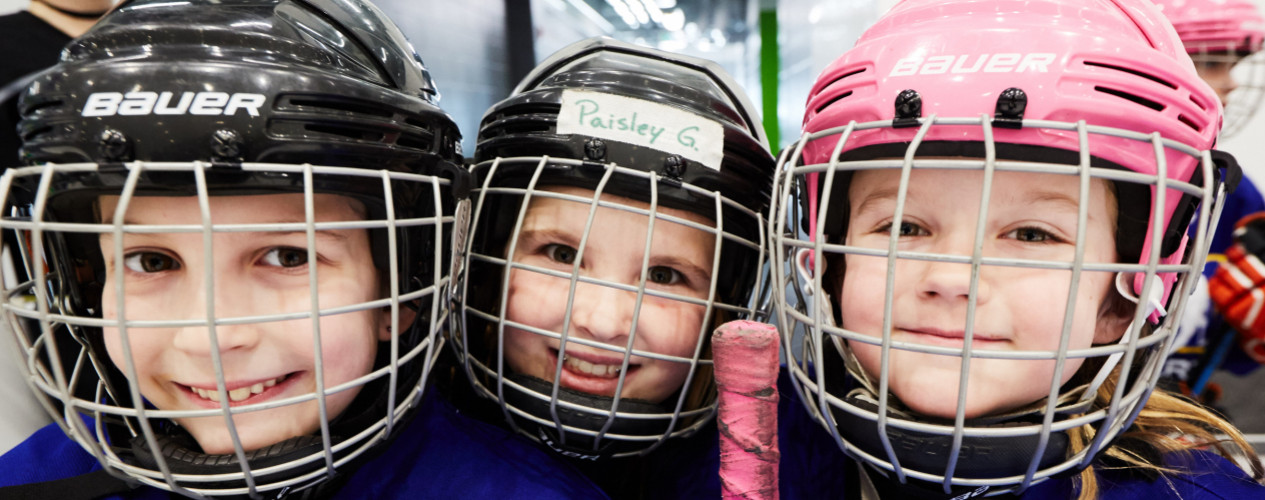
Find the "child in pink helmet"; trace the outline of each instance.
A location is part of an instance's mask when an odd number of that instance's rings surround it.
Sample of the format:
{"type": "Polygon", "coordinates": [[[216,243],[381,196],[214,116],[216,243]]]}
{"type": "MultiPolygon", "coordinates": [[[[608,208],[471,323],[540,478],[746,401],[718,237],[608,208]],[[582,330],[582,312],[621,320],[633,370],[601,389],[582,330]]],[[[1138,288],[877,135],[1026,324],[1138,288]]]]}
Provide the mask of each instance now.
{"type": "Polygon", "coordinates": [[[1265,21],[1255,3],[1249,0],[1156,0],[1157,5],[1173,25],[1197,69],[1199,76],[1211,86],[1224,106],[1225,121],[1219,137],[1225,138],[1239,132],[1255,113],[1265,92],[1265,67],[1257,54],[1265,41],[1265,21]]]}
{"type": "Polygon", "coordinates": [[[1171,26],[1150,2],[1082,0],[905,1],[897,5],[820,75],[808,98],[803,138],[790,148],[778,185],[784,202],[774,215],[774,251],[789,266],[774,266],[774,285],[788,292],[777,303],[791,379],[804,408],[861,467],[839,466],[855,498],[961,498],[1008,493],[1034,498],[1237,498],[1264,494],[1261,465],[1238,431],[1215,415],[1179,397],[1154,389],[1183,308],[1206,255],[1212,213],[1238,170],[1231,157],[1211,150],[1222,118],[1215,93],[1201,81],[1171,26]]]}
{"type": "MultiPolygon", "coordinates": [[[[1242,301],[1254,286],[1220,286],[1230,282],[1212,278],[1215,272],[1229,273],[1228,251],[1234,242],[1235,223],[1265,210],[1265,200],[1250,178],[1244,177],[1235,190],[1226,197],[1216,230],[1211,236],[1209,259],[1204,271],[1212,286],[1206,291],[1202,283],[1197,287],[1179,333],[1174,352],[1165,363],[1160,384],[1172,386],[1206,405],[1220,405],[1222,390],[1211,378],[1216,373],[1244,375],[1261,367],[1261,360],[1253,358],[1247,344],[1253,340],[1250,329],[1241,326],[1246,317],[1223,312],[1240,309],[1234,303],[1251,304],[1252,300],[1242,301]],[[1245,333],[1239,333],[1233,325],[1238,325],[1245,333]]],[[[1265,93],[1265,66],[1259,53],[1265,36],[1265,20],[1254,3],[1247,0],[1159,0],[1155,3],[1173,24],[1201,78],[1213,88],[1224,107],[1224,122],[1218,137],[1224,139],[1242,130],[1260,105],[1261,96],[1265,93]]]]}

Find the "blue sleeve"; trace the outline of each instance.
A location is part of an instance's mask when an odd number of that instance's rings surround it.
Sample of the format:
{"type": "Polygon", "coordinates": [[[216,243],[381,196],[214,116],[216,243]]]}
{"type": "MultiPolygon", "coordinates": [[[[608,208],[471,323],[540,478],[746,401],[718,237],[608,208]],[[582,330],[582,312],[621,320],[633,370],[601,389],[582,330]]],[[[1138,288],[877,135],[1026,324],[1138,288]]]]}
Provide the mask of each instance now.
{"type": "Polygon", "coordinates": [[[857,467],[843,452],[832,435],[819,423],[812,419],[792,383],[787,368],[783,366],[779,378],[779,447],[781,454],[781,462],[779,468],[779,492],[782,499],[801,499],[844,498],[846,494],[844,479],[847,469],[857,467]]]}
{"type": "MultiPolygon", "coordinates": [[[[1212,262],[1222,258],[1226,249],[1233,243],[1233,234],[1235,223],[1245,216],[1265,210],[1265,200],[1253,182],[1246,175],[1239,184],[1236,190],[1227,196],[1217,227],[1210,244],[1209,257],[1209,262],[1204,271],[1205,276],[1210,277],[1215,268],[1212,262]]],[[[1191,231],[1198,229],[1192,224],[1191,231]]]]}
{"type": "Polygon", "coordinates": [[[56,480],[80,475],[100,469],[99,463],[76,443],[67,437],[56,424],[49,424],[33,434],[24,441],[0,457],[0,487],[56,480]]]}

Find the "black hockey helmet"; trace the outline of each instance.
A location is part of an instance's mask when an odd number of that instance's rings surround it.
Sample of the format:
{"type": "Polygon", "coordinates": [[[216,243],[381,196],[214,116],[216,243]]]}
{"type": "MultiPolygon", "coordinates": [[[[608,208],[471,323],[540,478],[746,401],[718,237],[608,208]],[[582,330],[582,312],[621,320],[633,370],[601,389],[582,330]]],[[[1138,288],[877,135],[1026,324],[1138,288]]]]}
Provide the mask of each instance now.
{"type": "MultiPolygon", "coordinates": [[[[26,364],[46,400],[67,432],[116,475],[189,495],[228,495],[301,491],[319,484],[357,462],[335,463],[385,445],[408,418],[418,398],[448,306],[454,212],[469,191],[456,124],[438,105],[438,92],[422,61],[394,24],[366,0],[195,0],[178,2],[127,0],[64,50],[61,63],[35,80],[20,100],[22,160],[31,167],[10,169],[0,186],[8,215],[0,225],[23,241],[29,282],[7,292],[34,304],[31,310],[6,308],[30,357],[26,364]],[[135,416],[148,404],[128,383],[125,366],[113,363],[102,346],[101,327],[123,324],[102,319],[102,292],[107,276],[97,235],[138,230],[114,214],[100,213],[100,197],[281,195],[304,194],[311,227],[313,195],[334,194],[360,201],[367,213],[354,227],[368,229],[374,263],[384,282],[378,299],[358,309],[390,309],[399,326],[394,339],[378,348],[373,375],[360,381],[357,399],[318,435],[297,437],[264,449],[244,450],[234,437],[236,453],[207,456],[174,420],[135,416]],[[85,428],[80,412],[104,423],[105,434],[85,428]],[[415,311],[411,325],[397,314],[402,308],[415,311]],[[57,317],[37,322],[39,310],[57,317]]],[[[231,230],[208,223],[201,228],[204,235],[231,230]]],[[[227,417],[228,406],[206,412],[227,417]]],[[[247,231],[277,230],[253,224],[247,231]]],[[[321,309],[321,317],[344,313],[321,309]]],[[[313,394],[318,401],[334,391],[313,394]]]]}
{"type": "MultiPolygon", "coordinates": [[[[460,324],[453,328],[454,343],[477,393],[499,403],[512,427],[568,456],[593,459],[644,454],[669,437],[688,435],[709,421],[715,404],[708,340],[713,327],[729,319],[761,317],[766,246],[764,232],[775,163],[754,107],[729,75],[714,62],[596,37],[570,45],[547,59],[526,77],[508,98],[493,106],[482,119],[475,156],[474,221],[465,265],[464,292],[459,292],[460,324]],[[621,341],[602,345],[560,329],[530,325],[530,333],[507,315],[511,273],[543,273],[511,255],[533,200],[575,201],[589,214],[620,211],[640,214],[647,225],[685,225],[681,218],[665,216],[664,210],[701,215],[715,246],[707,251],[717,257],[703,280],[706,296],[692,302],[702,319],[688,355],[650,351],[637,340],[638,327],[630,327],[621,341]],[[567,361],[572,351],[603,352],[624,361],[607,369],[607,378],[617,371],[622,394],[591,394],[559,382],[555,375],[571,369],[567,361]],[[629,367],[658,355],[658,361],[689,366],[689,375],[673,395],[660,401],[648,401],[629,394],[629,367]],[[556,340],[556,370],[546,376],[514,372],[504,341],[507,329],[556,340]],[[594,194],[575,198],[575,187],[594,194]],[[572,188],[570,199],[559,188],[572,188]]],[[[569,275],[570,291],[567,297],[524,297],[545,306],[567,307],[564,316],[572,318],[579,285],[621,290],[629,298],[638,297],[633,319],[643,316],[642,297],[687,303],[687,298],[653,292],[645,280],[651,265],[641,264],[641,278],[619,283],[586,275],[580,262],[588,246],[576,243],[579,253],[569,275]]],[[[636,246],[651,249],[652,231],[645,230],[636,246]]],[[[592,214],[586,227],[575,229],[586,241],[594,226],[592,214]]]]}

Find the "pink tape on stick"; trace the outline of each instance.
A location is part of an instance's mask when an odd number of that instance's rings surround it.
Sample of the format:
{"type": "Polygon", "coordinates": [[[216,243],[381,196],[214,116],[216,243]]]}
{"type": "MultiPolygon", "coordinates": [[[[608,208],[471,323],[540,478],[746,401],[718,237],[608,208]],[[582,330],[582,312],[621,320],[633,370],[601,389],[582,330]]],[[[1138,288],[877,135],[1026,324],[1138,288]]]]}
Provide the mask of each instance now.
{"type": "Polygon", "coordinates": [[[751,321],[733,321],[720,326],[714,333],[712,339],[715,377],[718,385],[718,424],[720,435],[720,476],[723,499],[777,499],[779,458],[777,413],[778,395],[776,382],[779,369],[778,334],[774,326],[751,321]]]}

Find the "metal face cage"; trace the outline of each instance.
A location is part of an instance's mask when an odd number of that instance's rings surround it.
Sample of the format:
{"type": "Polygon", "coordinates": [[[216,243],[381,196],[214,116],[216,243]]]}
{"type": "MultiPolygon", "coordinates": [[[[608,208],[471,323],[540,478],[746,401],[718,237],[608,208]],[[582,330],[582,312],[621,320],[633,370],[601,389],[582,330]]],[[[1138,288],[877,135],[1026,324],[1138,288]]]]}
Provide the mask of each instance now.
{"type": "Polygon", "coordinates": [[[709,422],[716,408],[709,340],[714,326],[732,319],[763,319],[767,310],[766,243],[763,215],[720,193],[653,172],[606,163],[549,157],[518,157],[491,159],[474,166],[473,219],[452,328],[453,344],[476,393],[497,402],[511,427],[565,455],[591,460],[648,453],[670,438],[688,436],[709,422]]]}
{"type": "Polygon", "coordinates": [[[1223,140],[1235,135],[1244,129],[1258,110],[1265,95],[1265,56],[1258,50],[1247,55],[1220,47],[1200,47],[1189,53],[1195,65],[1203,71],[1220,67],[1229,67],[1229,81],[1222,79],[1208,82],[1219,95],[1225,95],[1224,122],[1217,138],[1223,140]]]}
{"type": "Polygon", "coordinates": [[[994,139],[994,122],[988,118],[942,118],[934,115],[907,123],[907,140],[868,149],[856,143],[893,131],[893,121],[855,123],[805,135],[780,157],[771,234],[773,294],[792,381],[810,415],[826,428],[845,452],[891,480],[953,495],[974,490],[1021,493],[1034,483],[1084,468],[1132,423],[1153,389],[1173,340],[1181,313],[1201,271],[1224,193],[1210,153],[1154,134],[1075,123],[1023,119],[1021,126],[1025,134],[1070,137],[1080,144],[1076,150],[1006,144],[994,139]],[[1059,258],[1031,258],[999,250],[1001,234],[991,221],[1008,217],[994,205],[1042,184],[1041,179],[1072,179],[1073,223],[1059,258]],[[1078,292],[1110,275],[1109,294],[1118,293],[1129,311],[1117,339],[1077,346],[1078,292]],[[909,332],[915,317],[932,309],[908,291],[936,267],[958,279],[952,319],[937,339],[909,332]],[[1116,201],[1119,224],[1130,218],[1145,229],[1129,237],[1116,230],[1117,259],[1087,256],[1090,221],[1108,214],[1094,212],[1090,188],[1105,182],[1116,201]],[[861,175],[894,179],[886,202],[876,206],[889,225],[873,227],[867,244],[852,244],[850,186],[861,175]],[[995,389],[977,374],[1004,366],[1048,376],[1031,400],[978,412],[971,402],[995,389]],[[958,367],[937,382],[944,389],[933,397],[905,401],[896,393],[914,371],[909,360],[958,367]],[[846,301],[858,299],[839,284],[851,273],[878,278],[866,283],[881,326],[870,332],[855,326],[877,324],[844,315],[846,301]],[[964,193],[942,212],[932,213],[918,196],[943,199],[920,178],[949,178],[979,178],[977,194],[964,193]],[[1060,287],[1007,297],[1010,309],[1000,310],[996,300],[1007,279],[1019,273],[1058,278],[1060,287]],[[1092,150],[1127,143],[1149,145],[1155,154],[1138,165],[1119,166],[1093,156],[1092,150]],[[914,238],[931,240],[950,231],[936,221],[952,212],[964,213],[956,246],[916,245],[914,238]],[[1051,349],[1021,348],[1017,336],[1041,327],[1050,334],[1051,349]],[[1170,164],[1198,162],[1192,179],[1171,178],[1170,164]],[[1007,192],[993,184],[1004,177],[1027,179],[1007,192]],[[963,148],[964,142],[923,140],[930,137],[984,137],[963,148]],[[950,410],[929,414],[918,411],[937,401],[950,410]],[[994,305],[984,303],[987,288],[993,287],[994,305]],[[1190,224],[1190,242],[1180,242],[1190,224]],[[1052,302],[1031,301],[1048,294],[1052,302]]]}
{"type": "Polygon", "coordinates": [[[8,241],[17,241],[22,263],[4,268],[4,315],[23,356],[20,370],[57,425],[116,477],[189,496],[247,495],[276,497],[314,487],[368,457],[367,451],[390,440],[411,418],[443,340],[437,331],[447,322],[454,213],[450,180],[434,176],[361,168],[255,163],[222,165],[199,162],[138,162],[122,164],[54,164],[9,169],[0,180],[0,204],[8,208],[0,223],[8,241]],[[266,419],[291,418],[295,411],[311,418],[313,428],[301,436],[251,436],[251,427],[266,419]],[[138,267],[152,278],[167,273],[170,310],[133,302],[149,284],[133,275],[138,267]],[[242,361],[267,340],[280,338],[305,348],[242,361]],[[228,434],[228,450],[207,454],[195,426],[228,434]],[[158,351],[180,363],[181,379],[157,371],[146,351],[158,351]],[[355,336],[364,365],[335,373],[349,352],[336,348],[355,336]],[[243,303],[241,296],[265,297],[257,289],[275,286],[293,300],[243,303]],[[302,263],[284,277],[261,263],[302,263]],[[251,273],[272,273],[265,281],[252,281],[233,271],[240,263],[251,273]],[[370,269],[363,277],[339,271],[336,264],[370,269]],[[267,365],[284,355],[283,373],[268,372],[267,365]],[[375,332],[344,328],[346,324],[373,324],[375,332]],[[165,379],[170,394],[163,394],[152,381],[165,379]],[[360,295],[340,295],[344,285],[363,291],[360,295]],[[340,257],[326,254],[339,244],[348,247],[340,257]],[[245,386],[245,377],[276,376],[245,386]],[[353,207],[341,212],[328,211],[330,205],[353,207]],[[341,275],[342,285],[325,279],[341,275]]]}

